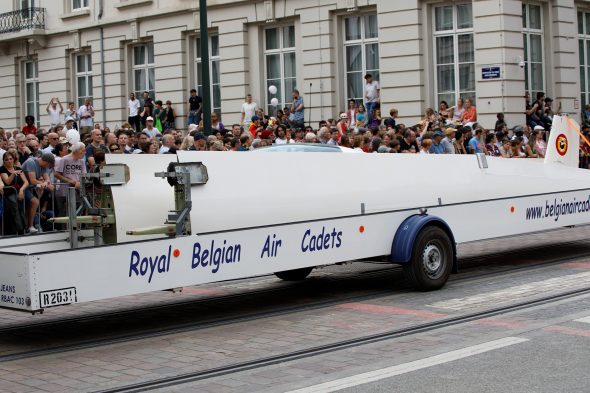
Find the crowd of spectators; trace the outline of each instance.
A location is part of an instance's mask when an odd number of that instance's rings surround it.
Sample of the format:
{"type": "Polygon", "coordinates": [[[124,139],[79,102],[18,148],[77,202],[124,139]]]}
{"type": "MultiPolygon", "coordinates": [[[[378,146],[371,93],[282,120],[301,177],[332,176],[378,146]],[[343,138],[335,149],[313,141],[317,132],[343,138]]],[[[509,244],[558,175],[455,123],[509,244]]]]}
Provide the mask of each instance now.
{"type": "MultiPolygon", "coordinates": [[[[161,101],[153,101],[146,92],[140,101],[132,93],[128,102],[129,120],[114,131],[92,123],[94,112],[89,99],[77,110],[71,102],[66,112],[57,98],[51,100],[46,109],[51,121],[50,129],[37,129],[33,116],[27,116],[23,127],[9,131],[0,129],[0,155],[4,164],[0,167],[0,192],[2,196],[2,234],[36,233],[46,227],[48,217],[67,215],[67,187],[81,188],[81,174],[96,171],[103,165],[107,154],[175,154],[178,150],[243,152],[273,145],[305,143],[335,145],[368,153],[437,154],[469,154],[482,153],[492,156],[510,158],[541,158],[545,156],[552,114],[551,99],[539,93],[536,101],[531,103],[528,96],[526,106],[526,124],[509,127],[502,113],[498,113],[494,129],[487,129],[477,121],[477,109],[470,98],[460,99],[452,106],[443,100],[437,111],[431,108],[426,109],[424,116],[417,124],[407,125],[398,121],[398,109],[390,108],[388,117],[383,117],[379,93],[379,84],[367,75],[364,102],[350,100],[346,109],[334,118],[323,120],[316,125],[305,124],[305,107],[303,99],[297,90],[292,93],[293,102],[268,116],[248,94],[242,107],[241,123],[223,125],[220,115],[212,112],[212,128],[208,131],[202,129],[201,100],[193,89],[188,105],[189,123],[186,130],[175,129],[174,111],[169,100],[164,108],[161,101]]],[[[581,149],[581,166],[587,168],[590,148],[586,146],[581,149]]],[[[584,131],[590,130],[590,125],[586,124],[584,131]]]]}

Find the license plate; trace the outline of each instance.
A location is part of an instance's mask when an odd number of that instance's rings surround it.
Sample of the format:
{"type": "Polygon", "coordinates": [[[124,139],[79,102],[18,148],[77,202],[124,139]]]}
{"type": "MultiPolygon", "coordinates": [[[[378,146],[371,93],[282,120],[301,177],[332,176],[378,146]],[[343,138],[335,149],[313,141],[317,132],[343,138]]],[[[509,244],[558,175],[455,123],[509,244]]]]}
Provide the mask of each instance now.
{"type": "Polygon", "coordinates": [[[46,291],[39,292],[40,307],[43,308],[69,304],[77,302],[76,290],[75,286],[70,288],[58,289],[54,290],[46,291]]]}

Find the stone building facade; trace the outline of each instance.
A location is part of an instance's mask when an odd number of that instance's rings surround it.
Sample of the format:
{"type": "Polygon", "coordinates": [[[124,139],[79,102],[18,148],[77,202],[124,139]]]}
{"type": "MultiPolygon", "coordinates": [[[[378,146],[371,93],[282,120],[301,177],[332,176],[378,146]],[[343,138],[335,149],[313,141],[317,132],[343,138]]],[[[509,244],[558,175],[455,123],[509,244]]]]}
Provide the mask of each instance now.
{"type": "MultiPolygon", "coordinates": [[[[524,92],[544,91],[573,116],[579,116],[590,92],[590,2],[569,0],[465,0],[461,1],[441,0],[209,0],[208,6],[211,64],[212,108],[221,113],[224,124],[238,122],[244,96],[248,93],[270,113],[276,109],[269,104],[276,97],[281,105],[290,101],[290,90],[298,87],[307,105],[306,122],[333,117],[346,108],[347,98],[362,99],[363,74],[370,72],[380,81],[384,115],[392,106],[399,109],[401,120],[409,125],[417,122],[427,107],[437,108],[441,99],[453,104],[457,97],[471,97],[476,101],[480,121],[492,128],[497,112],[504,112],[509,124],[524,123],[524,92]],[[268,85],[277,85],[278,94],[270,95],[268,85]]],[[[81,103],[87,95],[92,97],[96,113],[95,121],[114,128],[127,118],[126,102],[129,93],[147,90],[159,100],[171,100],[178,114],[177,127],[184,128],[186,121],[186,104],[190,89],[200,85],[200,32],[198,0],[7,0],[0,3],[0,127],[9,128],[21,125],[26,114],[36,114],[42,127],[49,123],[44,109],[51,98],[81,103]]]]}

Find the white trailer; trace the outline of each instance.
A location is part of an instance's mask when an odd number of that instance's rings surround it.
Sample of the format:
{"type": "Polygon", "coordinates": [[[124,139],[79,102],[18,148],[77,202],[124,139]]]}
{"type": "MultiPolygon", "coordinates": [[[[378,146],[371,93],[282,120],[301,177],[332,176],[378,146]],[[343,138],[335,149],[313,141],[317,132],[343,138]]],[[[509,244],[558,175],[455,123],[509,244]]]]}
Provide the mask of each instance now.
{"type": "Polygon", "coordinates": [[[109,185],[113,204],[70,223],[77,232],[78,222],[91,222],[112,243],[89,247],[83,242],[76,249],[57,242],[43,250],[29,249],[26,244],[0,250],[0,306],[34,312],[56,306],[273,273],[285,280],[304,279],[314,267],[387,255],[391,263],[403,265],[406,275],[417,289],[426,290],[442,288],[453,269],[457,269],[456,244],[590,223],[590,172],[576,168],[579,139],[573,123],[567,118],[555,117],[546,160],[488,158],[481,156],[440,155],[297,153],[254,154],[250,153],[181,152],[177,155],[144,156],[140,155],[110,156],[103,181],[109,185]],[[163,177],[176,184],[171,188],[163,177]],[[115,216],[114,224],[106,218],[115,216]]]}

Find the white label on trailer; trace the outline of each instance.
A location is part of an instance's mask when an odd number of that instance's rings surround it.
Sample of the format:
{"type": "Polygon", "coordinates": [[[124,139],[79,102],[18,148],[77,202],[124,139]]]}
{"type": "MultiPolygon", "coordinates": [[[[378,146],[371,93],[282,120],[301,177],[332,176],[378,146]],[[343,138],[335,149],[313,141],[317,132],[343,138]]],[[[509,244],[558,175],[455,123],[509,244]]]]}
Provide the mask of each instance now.
{"type": "Polygon", "coordinates": [[[39,299],[40,307],[43,308],[51,307],[61,305],[65,305],[77,302],[76,287],[66,288],[39,292],[39,299]]]}

